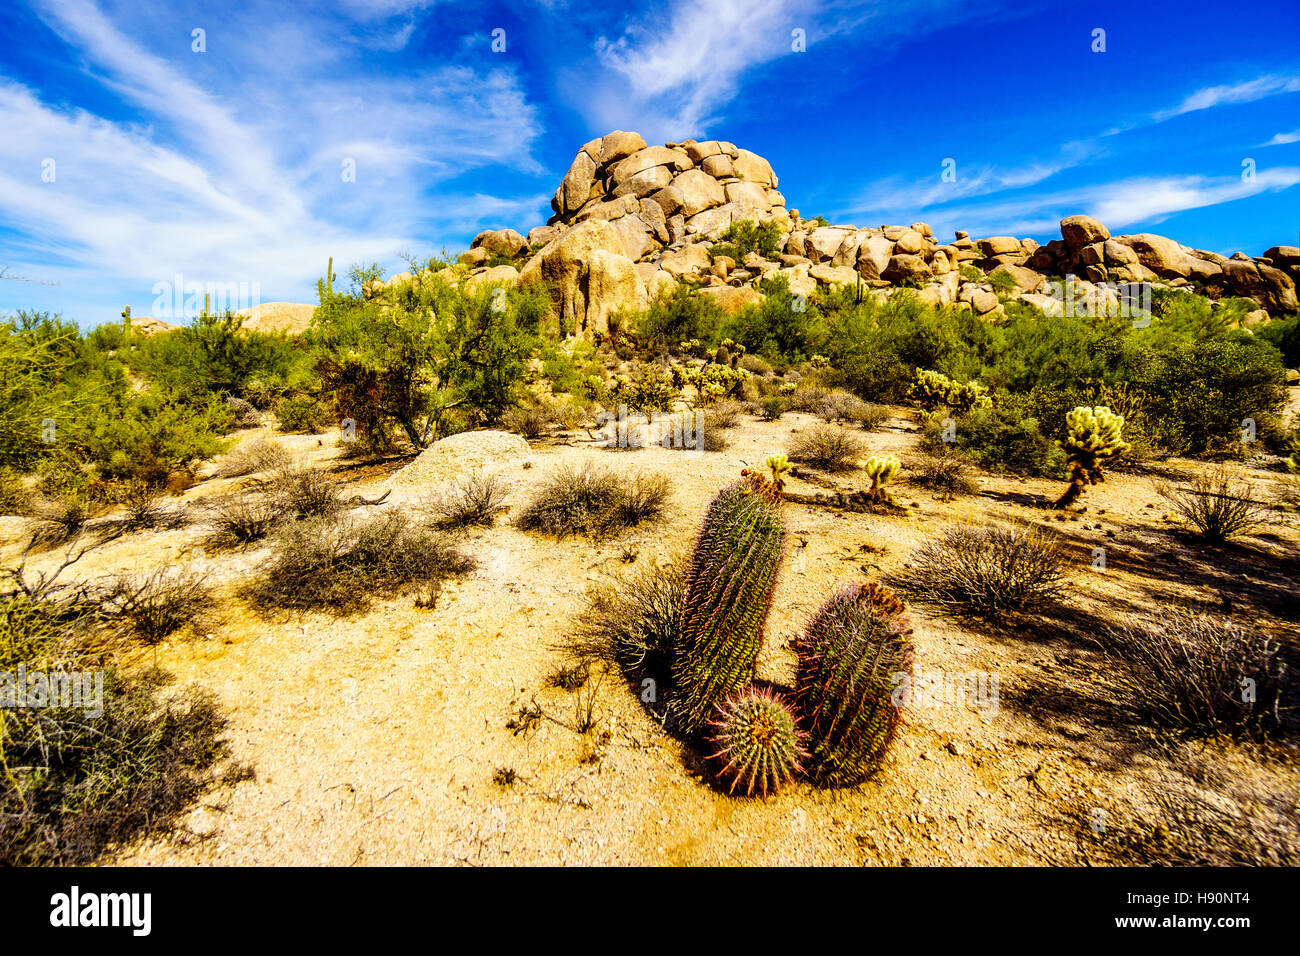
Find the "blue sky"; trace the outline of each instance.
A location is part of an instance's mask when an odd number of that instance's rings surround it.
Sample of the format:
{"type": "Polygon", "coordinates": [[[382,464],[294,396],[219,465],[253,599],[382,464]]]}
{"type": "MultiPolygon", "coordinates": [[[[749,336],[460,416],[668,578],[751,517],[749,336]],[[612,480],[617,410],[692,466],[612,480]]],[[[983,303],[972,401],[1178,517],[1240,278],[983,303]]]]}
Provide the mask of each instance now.
{"type": "Polygon", "coordinates": [[[691,137],[729,139],[770,159],[792,208],[860,226],[926,220],[943,239],[957,229],[1051,239],[1061,216],[1087,211],[1118,232],[1158,231],[1193,246],[1226,253],[1300,242],[1300,5],[1293,0],[1256,0],[1249,5],[965,0],[662,0],[469,3],[417,0],[197,3],[180,0],[7,0],[0,8],[0,311],[48,308],[88,326],[115,319],[125,303],[147,315],[157,282],[257,282],[262,300],[311,301],[329,255],[340,268],[362,260],[402,269],[399,253],[462,249],[479,229],[541,225],[554,189],[580,144],[613,128],[635,129],[651,143],[691,137]],[[194,52],[194,30],[203,29],[206,52],[194,52]],[[952,160],[956,181],[942,181],[944,160],[952,160]],[[1105,52],[1092,52],[1097,29],[1104,30],[1105,52]],[[491,49],[497,29],[504,30],[505,52],[491,49]],[[795,29],[804,31],[806,50],[793,51],[795,29]],[[356,182],[341,175],[351,159],[356,182]]]}

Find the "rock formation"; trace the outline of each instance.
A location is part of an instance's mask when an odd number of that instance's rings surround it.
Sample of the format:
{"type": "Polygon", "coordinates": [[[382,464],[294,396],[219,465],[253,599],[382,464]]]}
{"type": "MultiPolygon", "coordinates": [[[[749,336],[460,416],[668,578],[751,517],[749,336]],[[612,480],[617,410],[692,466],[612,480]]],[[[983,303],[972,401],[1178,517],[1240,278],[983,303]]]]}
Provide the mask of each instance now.
{"type": "MultiPolygon", "coordinates": [[[[695,141],[649,146],[637,132],[615,131],[581,146],[553,196],[551,219],[526,234],[506,228],[479,233],[457,270],[444,270],[447,276],[471,284],[542,280],[550,285],[561,329],[582,335],[606,330],[609,315],[619,309],[641,309],[661,289],[683,279],[699,286],[730,312],[759,300],[759,280],[784,274],[793,293],[809,295],[820,285],[849,284],[885,297],[906,286],[927,303],[962,307],[992,318],[1004,313],[1007,300],[1019,299],[1054,315],[1069,307],[1097,311],[1119,303],[1116,285],[1143,283],[1195,288],[1212,298],[1241,297],[1254,304],[1243,324],[1297,310],[1296,282],[1300,279],[1300,247],[1275,246],[1256,259],[1239,252],[1229,258],[1149,233],[1112,236],[1104,224],[1083,214],[1061,220],[1061,238],[1041,245],[1033,239],[1001,236],[972,239],[965,231],[942,243],[925,222],[865,227],[806,220],[787,208],[775,173],[765,158],[726,141],[695,141]],[[779,240],[775,259],[749,252],[742,262],[709,252],[732,222],[776,223],[779,240]],[[487,265],[495,258],[511,259],[516,265],[487,265]]],[[[405,272],[388,283],[411,281],[405,272]]]]}

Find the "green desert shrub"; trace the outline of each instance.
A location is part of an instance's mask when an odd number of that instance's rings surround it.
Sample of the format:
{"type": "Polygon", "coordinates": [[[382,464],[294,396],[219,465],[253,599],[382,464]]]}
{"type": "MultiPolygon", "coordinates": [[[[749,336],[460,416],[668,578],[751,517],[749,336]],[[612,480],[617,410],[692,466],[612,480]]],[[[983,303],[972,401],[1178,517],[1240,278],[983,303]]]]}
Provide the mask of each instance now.
{"type": "Polygon", "coordinates": [[[1059,446],[1043,434],[1036,419],[1024,416],[1013,403],[996,403],[973,410],[954,420],[951,429],[940,415],[932,416],[926,424],[922,445],[925,450],[934,451],[946,445],[953,446],[988,471],[1047,477],[1065,477],[1066,456],[1059,446]],[[952,438],[951,442],[945,442],[945,434],[952,438]]]}
{"type": "Polygon", "coordinates": [[[912,556],[900,579],[918,598],[945,608],[995,616],[1008,612],[1032,612],[1056,602],[1064,592],[1065,551],[1058,538],[1028,526],[1014,525],[1009,527],[952,525],[941,534],[926,541],[912,556]]]}
{"type": "Polygon", "coordinates": [[[474,567],[474,562],[445,538],[444,533],[430,522],[414,521],[400,511],[384,510],[362,517],[319,517],[284,525],[278,534],[268,566],[245,590],[247,598],[262,611],[325,610],[342,615],[366,610],[376,598],[395,596],[420,587],[436,588],[441,581],[466,573],[474,567]]]}
{"type": "Polygon", "coordinates": [[[767,259],[774,259],[778,256],[781,231],[779,224],[773,221],[755,223],[751,220],[739,220],[730,224],[722,235],[719,243],[715,243],[710,250],[711,256],[727,255],[739,263],[750,253],[757,253],[767,259]]]}
{"type": "Polygon", "coordinates": [[[85,672],[102,674],[102,706],[78,707],[7,708],[0,712],[0,826],[0,866],[86,865],[95,862],[108,850],[142,837],[166,837],[175,830],[187,808],[214,783],[248,778],[250,770],[228,764],[229,751],[221,738],[228,724],[212,697],[196,690],[159,693],[167,678],[155,669],[133,676],[106,666],[104,643],[96,638],[98,613],[94,604],[74,595],[54,596],[57,589],[35,586],[30,594],[20,590],[0,598],[0,671],[85,672]]]}
{"type": "Polygon", "coordinates": [[[1265,342],[1230,337],[1135,350],[1129,360],[1128,378],[1132,387],[1146,395],[1145,421],[1153,439],[1164,448],[1181,453],[1200,454],[1240,442],[1245,420],[1251,420],[1262,434],[1280,411],[1285,397],[1285,371],[1276,350],[1265,342]]]}
{"type": "Polygon", "coordinates": [[[285,397],[275,404],[273,409],[282,431],[292,433],[318,434],[335,423],[328,409],[316,399],[308,395],[300,394],[285,397]]]}
{"type": "Polygon", "coordinates": [[[714,299],[683,284],[677,284],[669,291],[659,293],[637,324],[637,334],[651,348],[665,353],[680,342],[698,338],[702,343],[715,341],[723,319],[723,313],[714,299]]]}
{"type": "Polygon", "coordinates": [[[522,530],[562,537],[574,534],[604,537],[658,518],[662,515],[669,497],[669,480],[663,475],[641,474],[627,477],[607,469],[585,466],[581,468],[564,467],[549,476],[520,512],[517,523],[522,530]]]}
{"type": "Polygon", "coordinates": [[[369,300],[357,294],[334,297],[317,309],[311,325],[302,337],[311,353],[324,396],[338,421],[349,418],[356,422],[358,435],[378,448],[388,443],[396,430],[413,446],[422,449],[449,432],[449,417],[467,414],[475,422],[493,423],[519,400],[529,360],[537,348],[550,304],[546,290],[531,285],[507,289],[486,283],[471,292],[432,276],[419,282],[402,285],[369,300]]]}
{"type": "Polygon", "coordinates": [[[853,433],[842,427],[831,425],[815,425],[801,431],[796,437],[787,453],[791,460],[805,463],[820,470],[835,472],[851,470],[857,467],[859,460],[865,451],[865,443],[853,433]]]}
{"type": "Polygon", "coordinates": [[[779,395],[771,395],[763,399],[760,408],[759,415],[765,421],[775,421],[780,419],[786,410],[787,403],[785,399],[779,395]]]}

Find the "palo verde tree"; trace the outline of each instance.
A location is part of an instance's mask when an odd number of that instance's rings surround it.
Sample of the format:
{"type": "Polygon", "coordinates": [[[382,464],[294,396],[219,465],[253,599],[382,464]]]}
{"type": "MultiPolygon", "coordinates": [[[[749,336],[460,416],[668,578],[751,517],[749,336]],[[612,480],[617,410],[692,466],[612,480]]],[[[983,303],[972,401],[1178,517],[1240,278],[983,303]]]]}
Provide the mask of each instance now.
{"type": "Polygon", "coordinates": [[[438,439],[446,410],[460,405],[470,418],[493,422],[515,401],[528,359],[539,343],[538,332],[549,303],[542,291],[531,288],[481,287],[471,292],[437,277],[422,275],[420,279],[380,291],[369,299],[356,287],[350,295],[335,295],[318,309],[305,336],[316,358],[315,367],[340,419],[352,418],[370,443],[384,447],[397,429],[418,449],[438,439]]]}

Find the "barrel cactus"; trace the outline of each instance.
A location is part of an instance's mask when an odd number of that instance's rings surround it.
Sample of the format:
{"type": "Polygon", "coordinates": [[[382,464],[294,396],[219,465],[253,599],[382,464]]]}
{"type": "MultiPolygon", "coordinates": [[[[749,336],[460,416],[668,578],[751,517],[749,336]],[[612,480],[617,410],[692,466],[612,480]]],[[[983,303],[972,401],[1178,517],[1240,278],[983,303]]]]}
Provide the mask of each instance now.
{"type": "Polygon", "coordinates": [[[677,661],[673,674],[677,692],[671,711],[681,731],[690,735],[698,732],[727,693],[748,681],[761,645],[763,627],[769,610],[783,553],[785,534],[780,505],[780,491],[775,482],[748,470],[739,481],[725,488],[710,502],[687,569],[677,661]]]}
{"type": "Polygon", "coordinates": [[[1075,501],[1087,487],[1104,481],[1102,464],[1126,452],[1130,447],[1121,437],[1124,418],[1104,406],[1079,406],[1066,415],[1067,436],[1063,446],[1068,455],[1067,462],[1071,470],[1069,486],[1054,506],[1060,509],[1075,501]]]}
{"type": "Polygon", "coordinates": [[[747,796],[773,793],[799,773],[802,759],[807,756],[802,744],[803,732],[799,730],[791,710],[782,697],[769,690],[748,686],[732,692],[717,707],[716,715],[708,726],[707,739],[714,749],[710,755],[720,779],[729,784],[729,792],[735,794],[738,788],[747,796]]]}
{"type": "Polygon", "coordinates": [[[895,456],[873,456],[864,463],[863,468],[866,475],[871,479],[872,483],[867,493],[869,497],[876,501],[893,504],[893,498],[884,486],[895,477],[901,468],[901,461],[895,456]]]}
{"type": "Polygon", "coordinates": [[[795,644],[798,660],[795,685],[796,701],[808,735],[806,772],[818,783],[829,786],[851,786],[864,781],[878,769],[901,724],[902,711],[895,697],[899,681],[911,681],[914,657],[904,603],[885,587],[873,584],[848,586],[833,595],[821,608],[795,644]]]}

